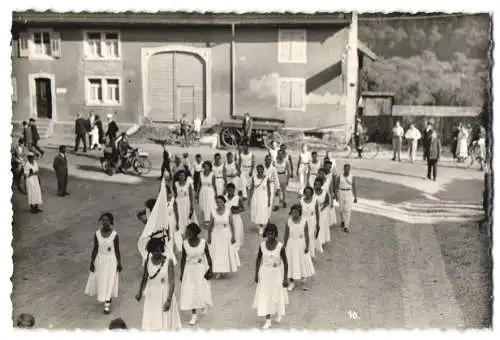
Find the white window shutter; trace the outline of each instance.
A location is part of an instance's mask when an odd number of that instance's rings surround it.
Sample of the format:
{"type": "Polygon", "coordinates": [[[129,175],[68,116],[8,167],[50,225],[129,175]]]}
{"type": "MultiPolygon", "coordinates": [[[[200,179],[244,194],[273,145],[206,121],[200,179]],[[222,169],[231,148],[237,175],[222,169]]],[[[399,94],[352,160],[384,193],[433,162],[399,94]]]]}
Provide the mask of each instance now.
{"type": "Polygon", "coordinates": [[[281,62],[285,62],[289,61],[291,56],[290,54],[291,50],[290,45],[291,47],[290,35],[288,31],[283,30],[279,30],[278,33],[278,61],[281,62]]]}
{"type": "Polygon", "coordinates": [[[291,87],[291,85],[289,81],[282,81],[280,82],[279,97],[279,108],[284,109],[290,108],[291,87]]]}
{"type": "Polygon", "coordinates": [[[19,53],[19,57],[29,57],[29,34],[26,32],[20,32],[19,34],[18,41],[19,53]]]}
{"type": "Polygon", "coordinates": [[[293,60],[295,60],[299,62],[306,62],[307,60],[307,31],[305,30],[298,30],[295,34],[295,39],[293,39],[294,49],[293,47],[294,53],[293,60]]]}
{"type": "Polygon", "coordinates": [[[56,58],[60,58],[61,56],[61,40],[60,33],[58,32],[51,32],[50,36],[51,48],[51,56],[56,58]]]}
{"type": "Polygon", "coordinates": [[[301,109],[304,107],[305,93],[305,82],[300,81],[296,81],[292,83],[292,100],[291,107],[295,109],[301,109]]]}

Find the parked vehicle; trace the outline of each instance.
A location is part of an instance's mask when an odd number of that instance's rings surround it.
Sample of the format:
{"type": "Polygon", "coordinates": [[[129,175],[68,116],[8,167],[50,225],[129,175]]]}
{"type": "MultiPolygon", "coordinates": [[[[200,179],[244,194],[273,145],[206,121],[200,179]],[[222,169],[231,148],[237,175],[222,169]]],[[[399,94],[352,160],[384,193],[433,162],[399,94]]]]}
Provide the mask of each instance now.
{"type": "MultiPolygon", "coordinates": [[[[124,173],[130,172],[133,174],[141,176],[148,174],[151,171],[152,167],[151,161],[148,159],[149,155],[147,152],[143,152],[138,148],[134,148],[127,158],[124,159],[120,167],[121,171],[124,173]]],[[[100,159],[102,169],[109,175],[112,176],[115,172],[115,160],[113,156],[111,147],[106,147],[104,150],[104,155],[100,159]]]]}

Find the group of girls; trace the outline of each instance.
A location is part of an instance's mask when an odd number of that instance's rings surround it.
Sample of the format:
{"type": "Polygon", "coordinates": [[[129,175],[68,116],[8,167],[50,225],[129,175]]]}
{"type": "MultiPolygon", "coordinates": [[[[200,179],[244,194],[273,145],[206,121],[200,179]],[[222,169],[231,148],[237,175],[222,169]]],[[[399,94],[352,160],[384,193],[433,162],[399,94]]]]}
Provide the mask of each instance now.
{"type": "MultiPolygon", "coordinates": [[[[265,316],[264,328],[270,328],[272,314],[279,323],[285,313],[285,306],[288,302],[288,292],[301,283],[303,289],[308,290],[305,280],[315,274],[313,261],[317,252],[322,253],[324,244],[330,241],[330,226],[336,223],[336,212],[333,204],[335,195],[336,172],[329,157],[320,163],[315,152],[310,155],[305,147],[300,155],[296,174],[304,187],[299,196],[299,202],[290,208],[290,217],[286,223],[283,243],[278,241],[278,228],[270,222],[271,212],[286,206],[287,181],[294,176],[291,158],[283,147],[267,155],[264,164],[255,165],[255,156],[243,144],[237,155],[228,152],[224,163],[219,153],[215,154],[213,164],[208,161],[202,162],[201,155],[196,155],[194,164],[190,164],[187,157],[175,157],[173,166],[165,171],[165,186],[169,219],[163,232],[152,234],[145,248],[147,253],[140,287],[135,299],[139,301],[144,298],[142,329],[153,329],[175,330],[181,327],[179,309],[191,311],[190,325],[196,324],[199,310],[203,315],[212,304],[210,280],[214,277],[218,279],[237,271],[241,264],[238,252],[244,241],[244,230],[241,214],[245,209],[245,200],[250,206],[250,219],[265,239],[259,246],[256,267],[255,279],[257,286],[253,304],[258,316],[265,316]],[[180,304],[175,299],[174,267],[177,263],[175,253],[181,253],[180,270],[180,304]],[[202,224],[208,231],[207,240],[200,238],[201,231],[195,211],[196,204],[200,209],[202,224]]],[[[117,233],[112,229],[113,217],[108,213],[100,217],[102,228],[96,232],[90,267],[91,271],[85,293],[98,296],[98,301],[104,302],[104,312],[109,313],[112,298],[117,297],[118,283],[118,273],[122,270],[117,233]]],[[[157,200],[151,199],[146,202],[146,210],[138,214],[138,218],[146,224],[157,200]]]]}

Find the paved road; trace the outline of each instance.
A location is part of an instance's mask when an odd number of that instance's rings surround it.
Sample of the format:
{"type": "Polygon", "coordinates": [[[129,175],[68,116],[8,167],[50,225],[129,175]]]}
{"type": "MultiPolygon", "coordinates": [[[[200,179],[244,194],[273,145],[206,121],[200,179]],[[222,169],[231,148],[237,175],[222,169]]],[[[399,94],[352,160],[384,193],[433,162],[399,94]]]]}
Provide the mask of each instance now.
{"type": "MultiPolygon", "coordinates": [[[[14,236],[15,262],[13,302],[15,315],[24,312],[34,313],[38,327],[103,329],[113,317],[123,317],[131,327],[139,327],[143,307],[132,298],[136,292],[141,271],[136,242],[143,227],[135,220],[135,213],[142,208],[142,202],[157,193],[158,181],[152,178],[130,180],[131,176],[114,176],[110,178],[90,169],[98,165],[94,158],[70,155],[70,162],[78,166],[77,177],[70,179],[71,196],[65,199],[54,197],[55,185],[54,174],[43,170],[42,181],[45,198],[44,213],[35,216],[28,213],[25,196],[15,193],[13,199],[15,215],[14,236]],[[124,269],[120,284],[120,296],[115,302],[111,316],[103,316],[99,305],[82,293],[87,278],[92,236],[96,228],[98,215],[105,210],[115,213],[122,244],[124,269]]],[[[332,231],[332,241],[315,263],[317,275],[311,282],[311,291],[292,291],[286,317],[278,328],[318,329],[427,328],[465,328],[464,315],[447,273],[434,228],[417,222],[409,223],[362,212],[354,212],[352,232],[348,236],[335,227],[332,231]]],[[[260,239],[251,226],[245,212],[246,241],[241,253],[242,265],[241,271],[224,280],[213,282],[214,307],[201,319],[198,327],[206,329],[251,328],[261,326],[261,320],[257,318],[251,307],[255,286],[252,280],[257,247],[260,239]]],[[[442,168],[442,176],[449,175],[436,183],[427,181],[411,174],[422,169],[424,165],[396,164],[382,160],[374,161],[356,161],[352,162],[358,174],[366,172],[363,176],[364,186],[371,189],[363,197],[377,196],[383,202],[406,202],[410,198],[418,198],[428,202],[424,195],[435,196],[458,179],[482,179],[478,171],[449,168],[442,168]]],[[[271,218],[282,228],[287,216],[286,211],[280,211],[271,218]]],[[[40,163],[48,169],[56,150],[50,150],[40,163]]],[[[159,164],[158,158],[152,148],[153,164],[159,164]]],[[[479,192],[474,192],[471,200],[479,201],[479,192]]],[[[188,314],[182,313],[183,320],[187,328],[188,314]]]]}

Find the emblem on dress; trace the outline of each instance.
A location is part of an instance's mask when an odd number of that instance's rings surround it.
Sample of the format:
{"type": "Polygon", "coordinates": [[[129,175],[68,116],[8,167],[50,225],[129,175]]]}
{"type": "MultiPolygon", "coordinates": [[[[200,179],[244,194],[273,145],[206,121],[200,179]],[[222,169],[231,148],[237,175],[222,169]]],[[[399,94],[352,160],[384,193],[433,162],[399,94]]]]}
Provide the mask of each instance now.
{"type": "Polygon", "coordinates": [[[112,248],[111,250],[111,247],[108,247],[107,251],[108,249],[108,252],[111,252],[112,248]]]}
{"type": "Polygon", "coordinates": [[[276,268],[278,266],[277,263],[273,263],[273,267],[276,268]]]}
{"type": "Polygon", "coordinates": [[[198,263],[201,264],[202,263],[202,259],[200,259],[202,258],[198,259],[198,263]]]}
{"type": "Polygon", "coordinates": [[[160,283],[164,283],[165,281],[165,279],[163,277],[160,281],[162,282],[160,283]]]}

